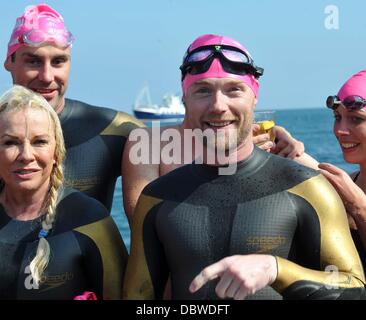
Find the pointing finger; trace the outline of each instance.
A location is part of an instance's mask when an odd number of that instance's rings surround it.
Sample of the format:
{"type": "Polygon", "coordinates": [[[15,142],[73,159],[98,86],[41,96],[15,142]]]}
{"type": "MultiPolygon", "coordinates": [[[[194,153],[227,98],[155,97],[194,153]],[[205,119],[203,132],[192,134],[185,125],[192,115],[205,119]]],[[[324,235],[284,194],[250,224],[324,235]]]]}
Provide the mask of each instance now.
{"type": "Polygon", "coordinates": [[[224,263],[223,263],[221,259],[220,261],[209,266],[202,270],[194,279],[191,283],[189,289],[191,293],[193,293],[200,289],[203,286],[208,282],[212,280],[217,278],[225,269],[226,267],[224,263]]]}

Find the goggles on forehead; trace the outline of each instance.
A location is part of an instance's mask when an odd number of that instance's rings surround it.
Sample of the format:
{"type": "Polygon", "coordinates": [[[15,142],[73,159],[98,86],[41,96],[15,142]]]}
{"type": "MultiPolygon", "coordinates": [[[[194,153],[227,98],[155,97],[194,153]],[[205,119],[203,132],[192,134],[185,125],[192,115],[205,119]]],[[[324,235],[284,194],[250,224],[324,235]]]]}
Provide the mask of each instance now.
{"type": "Polygon", "coordinates": [[[9,45],[9,46],[17,44],[22,44],[36,47],[41,45],[47,42],[53,42],[60,46],[64,48],[71,46],[75,39],[71,32],[67,31],[57,32],[53,33],[49,33],[42,30],[33,29],[15,38],[9,45]]]}
{"type": "Polygon", "coordinates": [[[203,46],[195,49],[190,52],[187,52],[183,59],[183,63],[180,67],[182,74],[182,82],[187,73],[194,75],[204,73],[208,71],[214,59],[218,58],[224,70],[229,73],[240,75],[251,74],[257,79],[263,75],[263,68],[255,66],[254,62],[250,55],[244,51],[232,46],[222,45],[211,45],[207,46],[203,46]]]}
{"type": "Polygon", "coordinates": [[[344,100],[340,100],[337,96],[329,96],[326,101],[326,106],[332,110],[336,110],[340,104],[344,104],[343,105],[348,111],[359,110],[363,109],[366,105],[366,100],[361,97],[362,96],[353,95],[351,96],[347,96],[344,100]]]}

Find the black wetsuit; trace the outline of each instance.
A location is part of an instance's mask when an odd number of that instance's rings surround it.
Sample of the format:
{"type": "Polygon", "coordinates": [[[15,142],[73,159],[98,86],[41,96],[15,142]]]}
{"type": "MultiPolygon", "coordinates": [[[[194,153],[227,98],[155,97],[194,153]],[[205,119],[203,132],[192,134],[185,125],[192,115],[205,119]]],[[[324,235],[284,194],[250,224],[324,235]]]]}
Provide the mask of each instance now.
{"type": "Polygon", "coordinates": [[[249,299],[279,299],[283,298],[316,299],[363,298],[364,277],[360,261],[351,238],[341,200],[327,180],[316,171],[302,166],[293,161],[276,156],[255,148],[250,157],[239,163],[236,174],[228,176],[219,175],[216,167],[194,164],[181,167],[154,181],[145,188],[139,200],[132,224],[131,252],[125,277],[124,297],[130,299],[161,299],[169,272],[172,276],[172,299],[217,299],[215,292],[216,281],[211,281],[193,295],[188,290],[190,283],[201,270],[225,257],[238,254],[262,253],[276,256],[278,267],[278,276],[272,287],[265,287],[249,299]],[[341,288],[328,290],[324,283],[332,277],[327,273],[314,270],[324,270],[327,265],[336,265],[339,271],[339,279],[334,283],[341,288]]]}
{"type": "Polygon", "coordinates": [[[116,180],[121,174],[121,160],[125,142],[131,130],[138,127],[143,126],[140,122],[128,114],[110,109],[92,106],[75,100],[65,99],[65,105],[63,111],[59,114],[67,151],[64,164],[65,170],[65,185],[81,191],[103,203],[110,212],[111,208],[116,180]]]}
{"type": "Polygon", "coordinates": [[[34,284],[29,269],[29,264],[35,255],[38,242],[38,236],[41,226],[39,218],[31,221],[19,221],[11,219],[0,204],[0,299],[71,299],[87,290],[95,293],[99,299],[121,299],[122,292],[121,285],[127,258],[127,252],[117,228],[105,207],[95,200],[75,190],[67,188],[62,193],[57,208],[57,213],[54,227],[47,238],[51,249],[51,256],[43,277],[44,283],[37,289],[34,284]]]}
{"type": "MultiPolygon", "coordinates": [[[[364,270],[366,270],[366,251],[359,234],[358,231],[358,230],[351,229],[351,232],[353,240],[356,246],[358,252],[360,256],[363,266],[364,270]]],[[[356,183],[356,181],[360,173],[359,171],[352,180],[356,183]]]]}

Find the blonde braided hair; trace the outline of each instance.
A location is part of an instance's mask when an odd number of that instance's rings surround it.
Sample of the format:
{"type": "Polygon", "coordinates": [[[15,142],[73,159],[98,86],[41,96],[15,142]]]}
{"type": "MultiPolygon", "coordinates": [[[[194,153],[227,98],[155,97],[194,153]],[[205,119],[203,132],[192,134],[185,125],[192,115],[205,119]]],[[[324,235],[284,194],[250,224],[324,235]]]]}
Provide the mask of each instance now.
{"type": "MultiPolygon", "coordinates": [[[[54,166],[50,179],[50,187],[48,195],[48,204],[46,207],[46,213],[42,222],[42,229],[48,233],[52,228],[54,220],[55,222],[56,209],[58,194],[58,188],[62,185],[63,177],[63,172],[61,164],[54,166]]],[[[41,236],[38,245],[36,255],[30,264],[30,269],[33,279],[37,285],[41,282],[43,272],[47,267],[49,261],[50,255],[50,247],[46,237],[41,236]]]]}
{"type": "Polygon", "coordinates": [[[43,218],[42,225],[42,229],[39,235],[39,242],[37,248],[36,254],[30,264],[30,270],[34,281],[38,286],[41,281],[42,276],[48,264],[50,257],[50,247],[46,237],[49,232],[52,228],[55,220],[58,195],[58,191],[62,187],[63,179],[63,169],[62,164],[65,157],[65,147],[60,122],[57,114],[47,101],[40,95],[19,85],[15,85],[0,97],[0,116],[6,112],[30,108],[42,110],[46,112],[53,126],[55,137],[55,163],[50,176],[50,182],[49,191],[45,198],[44,203],[42,207],[46,213],[43,218]]]}

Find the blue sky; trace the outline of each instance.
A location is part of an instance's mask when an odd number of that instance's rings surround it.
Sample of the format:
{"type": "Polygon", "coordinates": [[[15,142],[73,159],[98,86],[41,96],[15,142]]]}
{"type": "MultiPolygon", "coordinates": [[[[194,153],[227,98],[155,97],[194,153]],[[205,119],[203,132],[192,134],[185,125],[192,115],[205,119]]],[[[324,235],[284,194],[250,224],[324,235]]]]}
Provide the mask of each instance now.
{"type": "MultiPolygon", "coordinates": [[[[181,93],[179,66],[186,48],[194,38],[207,32],[233,37],[247,47],[257,64],[266,70],[260,82],[258,109],[322,107],[328,95],[335,94],[341,85],[350,75],[366,67],[366,2],[361,0],[337,1],[311,1],[227,0],[223,1],[195,0],[123,0],[88,0],[54,0],[46,2],[62,14],[69,29],[77,38],[72,50],[72,69],[68,97],[99,105],[130,112],[135,99],[144,84],[148,83],[153,102],[159,103],[163,95],[168,92],[181,93]],[[335,12],[325,13],[325,8],[330,5],[337,6],[339,17],[338,29],[329,29],[329,16],[335,12]]],[[[7,43],[16,18],[23,13],[26,5],[40,3],[35,1],[12,0],[1,3],[0,35],[1,55],[5,57],[7,43]]],[[[0,87],[1,93],[11,86],[11,77],[2,67],[0,73],[0,87]]],[[[337,27],[335,19],[332,27],[337,27]]]]}

